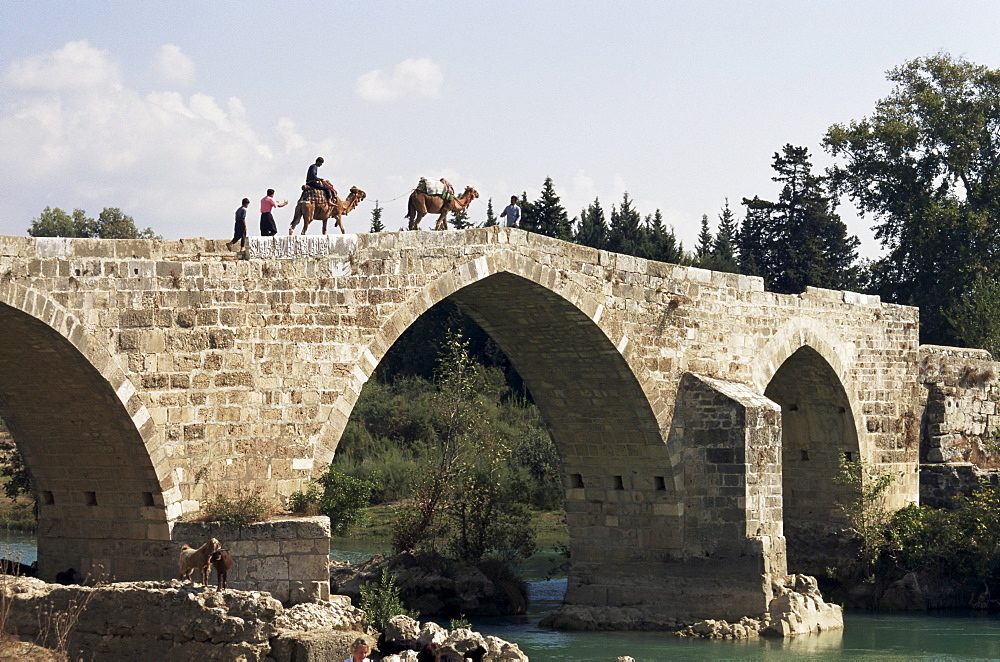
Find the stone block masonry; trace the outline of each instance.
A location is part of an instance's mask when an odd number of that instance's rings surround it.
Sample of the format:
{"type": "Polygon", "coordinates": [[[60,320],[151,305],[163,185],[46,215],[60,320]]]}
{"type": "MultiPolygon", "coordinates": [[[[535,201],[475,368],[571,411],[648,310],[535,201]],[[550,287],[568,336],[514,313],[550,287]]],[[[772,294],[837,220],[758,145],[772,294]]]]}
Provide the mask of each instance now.
{"type": "Polygon", "coordinates": [[[744,586],[735,602],[722,589],[703,604],[759,604],[781,562],[782,532],[794,518],[811,516],[802,505],[818,494],[822,511],[834,511],[833,492],[808,490],[829,481],[834,458],[849,453],[897,473],[893,504],[916,501],[918,445],[907,433],[919,406],[917,310],[857,294],[810,288],[799,296],[765,292],[761,279],[659,263],[591,249],[506,227],[460,231],[383,233],[307,241],[315,257],[297,257],[289,239],[275,239],[273,258],[235,261],[222,240],[134,241],[0,237],[0,416],[7,420],[34,478],[40,504],[39,552],[43,575],[100,564],[120,579],[166,578],[174,572],[172,525],[213,497],[252,488],[280,501],[326,469],[363,386],[396,339],[423,313],[445,297],[454,301],[495,339],[521,374],[549,427],[564,464],[573,567],[590,568],[574,580],[574,600],[600,605],[627,604],[630,592],[617,575],[679,577],[660,568],[692,561],[695,548],[754,549],[747,565],[700,561],[718,587],[744,586]],[[700,430],[693,419],[674,425],[681,384],[689,378],[718,390],[734,403],[715,412],[736,427],[700,430]],[[781,427],[780,468],[776,462],[774,408],[794,420],[793,433],[781,427]],[[708,520],[691,515],[697,505],[708,520]]]}
{"type": "MultiPolygon", "coordinates": [[[[174,522],[172,534],[178,553],[182,543],[196,548],[212,538],[218,539],[234,558],[234,566],[228,577],[227,587],[246,591],[265,591],[286,605],[330,599],[329,563],[330,545],[330,518],[322,517],[283,519],[240,526],[214,522],[174,522]]],[[[210,584],[215,585],[217,574],[213,571],[210,584]]]]}

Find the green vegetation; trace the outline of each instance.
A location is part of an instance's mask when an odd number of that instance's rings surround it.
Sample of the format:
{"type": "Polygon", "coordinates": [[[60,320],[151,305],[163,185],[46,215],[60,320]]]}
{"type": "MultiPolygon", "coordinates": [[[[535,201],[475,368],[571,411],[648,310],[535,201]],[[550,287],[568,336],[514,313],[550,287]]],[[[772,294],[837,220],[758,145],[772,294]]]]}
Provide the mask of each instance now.
{"type": "Polygon", "coordinates": [[[111,207],[103,209],[96,220],[87,216],[83,209],[74,209],[71,215],[59,208],[46,207],[38,217],[32,221],[27,233],[34,237],[64,237],[120,239],[146,239],[157,238],[150,228],[138,229],[133,218],[125,214],[118,208],[111,207]]]}
{"type": "Polygon", "coordinates": [[[353,526],[363,521],[365,508],[370,502],[372,487],[370,482],[351,477],[331,466],[325,474],[315,481],[310,481],[305,492],[294,492],[289,499],[289,508],[292,512],[308,515],[322,514],[330,518],[332,532],[337,535],[343,535],[353,526]]]}
{"type": "Polygon", "coordinates": [[[261,495],[261,489],[238,488],[232,497],[219,494],[203,507],[203,521],[217,521],[239,526],[246,526],[255,522],[266,521],[275,511],[274,505],[261,495]]]}
{"type": "Polygon", "coordinates": [[[834,479],[838,484],[850,487],[856,496],[851,503],[842,505],[849,532],[859,542],[859,552],[855,568],[849,569],[863,577],[870,577],[881,554],[885,547],[889,534],[888,527],[892,514],[887,505],[887,491],[894,481],[894,476],[880,471],[863,461],[850,461],[841,457],[838,476],[834,479]]]}
{"type": "Polygon", "coordinates": [[[360,587],[361,598],[360,607],[366,612],[371,624],[376,630],[385,632],[391,618],[398,615],[405,615],[415,619],[419,617],[419,612],[407,610],[401,596],[401,592],[395,581],[395,577],[389,573],[388,568],[383,568],[378,582],[368,582],[360,587]]]}

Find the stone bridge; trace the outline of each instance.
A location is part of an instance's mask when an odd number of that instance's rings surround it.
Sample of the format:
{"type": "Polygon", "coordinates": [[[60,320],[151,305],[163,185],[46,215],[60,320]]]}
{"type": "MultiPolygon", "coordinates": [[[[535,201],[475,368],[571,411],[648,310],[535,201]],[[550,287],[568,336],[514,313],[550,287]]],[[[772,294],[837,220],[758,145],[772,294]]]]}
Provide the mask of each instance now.
{"type": "Polygon", "coordinates": [[[140,241],[0,237],[0,410],[29,468],[40,506],[39,556],[42,575],[100,564],[119,580],[174,576],[173,525],[212,497],[252,486],[283,497],[326,469],[366,380],[398,337],[428,308],[448,297],[470,316],[503,348],[531,391],[562,457],[573,568],[564,601],[600,613],[636,606],[655,619],[730,618],[763,613],[771,596],[770,577],[810,566],[812,545],[828,532],[847,496],[832,480],[841,457],[864,459],[897,475],[892,499],[895,506],[918,500],[918,311],[860,294],[816,289],[792,296],[765,292],[761,279],[660,263],[583,247],[512,228],[253,240],[253,260],[236,260],[218,240],[140,241]]]}

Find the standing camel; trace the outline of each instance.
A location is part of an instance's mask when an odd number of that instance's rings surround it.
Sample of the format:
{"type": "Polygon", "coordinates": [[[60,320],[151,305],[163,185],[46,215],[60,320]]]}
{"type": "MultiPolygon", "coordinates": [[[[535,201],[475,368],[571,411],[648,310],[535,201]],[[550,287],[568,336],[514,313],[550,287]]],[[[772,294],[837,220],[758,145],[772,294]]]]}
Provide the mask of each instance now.
{"type": "Polygon", "coordinates": [[[325,193],[321,190],[303,186],[303,192],[297,203],[289,231],[291,236],[301,217],[303,224],[302,235],[306,234],[310,223],[314,220],[322,220],[323,224],[322,234],[327,235],[327,222],[329,218],[334,218],[337,227],[341,229],[342,233],[346,233],[342,221],[342,216],[355,209],[359,203],[365,199],[367,193],[356,187],[352,187],[346,201],[338,198],[332,203],[326,201],[325,193]]]}
{"type": "Polygon", "coordinates": [[[459,212],[465,210],[474,199],[479,197],[478,192],[469,185],[462,194],[446,201],[441,196],[431,195],[415,189],[411,194],[408,201],[408,212],[406,216],[409,220],[409,230],[419,230],[419,223],[426,214],[440,214],[434,229],[439,230],[447,229],[446,219],[448,212],[459,212]]]}

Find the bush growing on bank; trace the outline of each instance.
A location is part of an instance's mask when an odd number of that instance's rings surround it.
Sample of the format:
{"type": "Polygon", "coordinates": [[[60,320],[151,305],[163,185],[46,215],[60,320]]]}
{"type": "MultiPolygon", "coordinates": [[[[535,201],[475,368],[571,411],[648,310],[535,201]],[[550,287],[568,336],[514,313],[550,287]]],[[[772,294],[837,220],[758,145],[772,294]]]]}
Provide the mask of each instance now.
{"type": "Polygon", "coordinates": [[[370,502],[372,487],[370,482],[352,477],[331,466],[327,472],[315,481],[310,481],[305,492],[294,492],[289,498],[289,507],[292,512],[309,515],[321,514],[330,518],[331,531],[336,535],[345,535],[351,526],[361,523],[364,517],[364,509],[370,502]]]}

